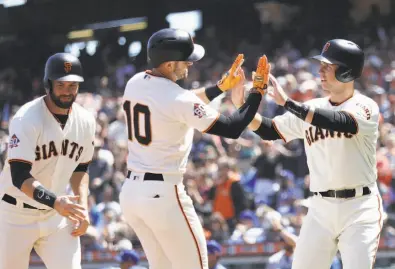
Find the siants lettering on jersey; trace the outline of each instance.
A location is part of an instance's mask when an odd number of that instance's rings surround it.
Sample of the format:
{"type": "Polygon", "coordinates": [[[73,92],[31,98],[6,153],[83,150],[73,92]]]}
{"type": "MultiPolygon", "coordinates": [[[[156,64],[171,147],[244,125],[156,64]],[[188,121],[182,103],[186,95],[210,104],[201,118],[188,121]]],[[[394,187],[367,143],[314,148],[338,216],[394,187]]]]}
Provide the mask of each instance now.
{"type": "Polygon", "coordinates": [[[60,149],[56,148],[54,141],[50,141],[48,144],[44,144],[40,146],[36,146],[36,150],[35,152],[36,156],[35,161],[45,160],[60,155],[67,156],[71,159],[74,159],[76,162],[81,156],[84,148],[77,143],[75,142],[71,142],[67,139],[66,139],[62,141],[62,144],[60,149]]]}
{"type": "Polygon", "coordinates": [[[310,147],[312,143],[314,143],[321,140],[329,139],[336,138],[334,139],[348,138],[352,138],[354,135],[350,133],[346,132],[341,132],[323,129],[318,127],[312,126],[310,126],[309,129],[305,129],[305,138],[310,147]]]}

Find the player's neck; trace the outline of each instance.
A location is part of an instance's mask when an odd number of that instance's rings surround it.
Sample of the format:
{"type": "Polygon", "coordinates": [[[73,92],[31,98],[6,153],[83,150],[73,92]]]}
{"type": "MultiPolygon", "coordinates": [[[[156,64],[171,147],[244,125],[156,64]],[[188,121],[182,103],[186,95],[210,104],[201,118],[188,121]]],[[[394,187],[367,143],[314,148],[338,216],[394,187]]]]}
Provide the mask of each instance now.
{"type": "Polygon", "coordinates": [[[50,112],[54,114],[63,115],[67,115],[69,111],[69,109],[64,109],[57,106],[56,105],[52,100],[49,95],[46,95],[44,99],[45,102],[50,112]]]}
{"type": "Polygon", "coordinates": [[[348,83],[344,85],[344,89],[341,90],[343,91],[337,92],[331,92],[330,96],[330,100],[332,103],[336,103],[338,104],[342,103],[351,98],[354,94],[354,87],[353,83],[348,83]]]}
{"type": "Polygon", "coordinates": [[[151,73],[155,76],[157,76],[165,78],[170,80],[174,82],[177,80],[171,72],[166,72],[168,71],[164,68],[160,68],[160,67],[158,68],[153,68],[151,71],[151,73]]]}

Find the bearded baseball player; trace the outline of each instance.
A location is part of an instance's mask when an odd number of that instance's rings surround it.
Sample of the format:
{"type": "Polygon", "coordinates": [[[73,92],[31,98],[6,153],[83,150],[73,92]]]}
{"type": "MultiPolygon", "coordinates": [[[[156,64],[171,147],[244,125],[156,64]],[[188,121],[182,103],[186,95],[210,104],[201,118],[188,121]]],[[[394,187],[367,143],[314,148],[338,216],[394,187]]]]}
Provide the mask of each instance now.
{"type": "Polygon", "coordinates": [[[83,81],[81,62],[71,54],[59,53],[50,57],[46,62],[44,82],[46,95],[25,104],[17,112],[11,121],[9,129],[10,138],[7,163],[0,176],[0,230],[2,234],[0,242],[0,269],[27,269],[31,252],[33,247],[48,269],[81,269],[81,252],[79,238],[88,229],[89,221],[87,209],[88,181],[87,168],[93,154],[93,143],[95,132],[95,119],[89,112],[74,102],[79,88],[79,83],[83,81]],[[75,196],[65,195],[69,183],[75,196]]]}
{"type": "Polygon", "coordinates": [[[256,79],[245,104],[237,111],[229,117],[220,114],[206,104],[220,94],[244,82],[244,74],[240,66],[243,61],[243,55],[239,55],[230,69],[216,85],[205,89],[185,90],[175,82],[187,76],[189,67],[204,56],[205,51],[203,47],[194,43],[188,32],[175,29],[162,29],[151,36],[148,42],[148,59],[153,69],[136,75],[128,81],[124,94],[124,108],[126,115],[129,136],[128,151],[128,174],[120,194],[120,203],[125,218],[134,230],[141,242],[147,257],[150,269],[208,269],[206,241],[203,230],[190,198],[185,191],[183,183],[183,176],[192,144],[194,129],[207,133],[237,139],[254,117],[268,83],[269,67],[266,56],[261,57],[258,64],[256,79]]]}
{"type": "MultiPolygon", "coordinates": [[[[319,72],[323,89],[329,93],[328,97],[311,100],[303,104],[297,103],[289,98],[274,77],[269,75],[274,89],[268,93],[277,104],[283,106],[288,112],[273,119],[256,116],[249,127],[264,140],[283,139],[285,143],[295,139],[304,139],[308,165],[310,173],[310,190],[314,193],[308,213],[304,221],[296,246],[292,268],[297,269],[325,269],[329,268],[335,254],[339,249],[344,269],[369,269],[373,267],[383,220],[382,202],[376,182],[377,177],[376,164],[376,143],[378,136],[379,109],[375,101],[354,91],[354,82],[362,73],[364,61],[364,53],[358,45],[348,40],[337,39],[326,42],[321,53],[313,58],[322,63],[319,72]]],[[[236,90],[233,99],[236,106],[243,102],[236,90]]]]}

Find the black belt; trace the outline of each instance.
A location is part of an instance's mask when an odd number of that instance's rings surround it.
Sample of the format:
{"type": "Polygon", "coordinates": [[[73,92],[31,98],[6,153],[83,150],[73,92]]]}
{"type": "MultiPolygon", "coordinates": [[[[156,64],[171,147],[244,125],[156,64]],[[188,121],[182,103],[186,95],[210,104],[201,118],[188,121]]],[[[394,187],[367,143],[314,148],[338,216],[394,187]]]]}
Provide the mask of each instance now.
{"type": "MultiPolygon", "coordinates": [[[[146,173],[144,175],[144,179],[142,180],[147,181],[164,181],[163,175],[162,174],[146,173]]],[[[131,179],[131,175],[132,171],[129,170],[127,174],[127,178],[131,179]]]]}
{"type": "MultiPolygon", "coordinates": [[[[16,198],[13,197],[7,194],[4,194],[3,198],[2,196],[2,200],[8,203],[13,205],[17,205],[17,201],[16,198]]],[[[23,204],[23,208],[31,209],[42,210],[46,210],[44,209],[39,209],[28,204],[24,203],[23,204]]]]}
{"type": "MultiPolygon", "coordinates": [[[[330,190],[323,192],[314,192],[314,195],[316,195],[320,194],[324,197],[346,198],[350,198],[355,197],[356,193],[356,190],[354,189],[346,189],[342,190],[330,190]]],[[[367,195],[371,193],[371,190],[367,187],[363,187],[363,194],[361,195],[367,195]]]]}

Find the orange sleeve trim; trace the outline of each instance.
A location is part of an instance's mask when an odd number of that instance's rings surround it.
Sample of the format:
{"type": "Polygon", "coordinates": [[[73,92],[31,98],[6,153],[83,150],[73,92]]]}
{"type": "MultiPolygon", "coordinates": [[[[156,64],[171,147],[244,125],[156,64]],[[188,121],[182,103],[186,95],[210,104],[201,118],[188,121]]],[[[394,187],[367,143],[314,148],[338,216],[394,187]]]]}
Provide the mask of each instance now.
{"type": "Polygon", "coordinates": [[[351,116],[354,121],[355,122],[357,127],[357,131],[356,134],[360,133],[359,132],[359,127],[358,122],[353,114],[349,112],[345,111],[342,112],[346,113],[351,116]]]}
{"type": "Polygon", "coordinates": [[[205,133],[211,129],[213,125],[217,122],[220,116],[220,114],[219,112],[217,116],[209,126],[209,127],[205,129],[202,133],[205,133]]]}
{"type": "Polygon", "coordinates": [[[380,215],[378,225],[379,223],[379,232],[376,239],[377,243],[377,248],[376,246],[375,254],[373,259],[372,266],[371,268],[373,269],[374,264],[376,259],[377,252],[379,247],[380,240],[380,236],[382,228],[381,223],[382,216],[381,207],[381,202],[379,196],[380,195],[376,195],[378,202],[378,210],[380,215]]]}
{"type": "Polygon", "coordinates": [[[275,130],[279,135],[284,142],[287,143],[286,139],[285,138],[279,130],[276,125],[275,121],[273,120],[272,119],[272,123],[275,130]]]}
{"type": "Polygon", "coordinates": [[[26,163],[32,165],[32,162],[21,159],[11,159],[7,161],[9,162],[7,163],[15,162],[19,162],[26,163]]]}
{"type": "Polygon", "coordinates": [[[203,266],[202,256],[200,250],[197,239],[196,238],[195,234],[194,234],[190,224],[184,211],[181,203],[179,197],[177,189],[177,186],[173,186],[175,187],[175,192],[177,201],[180,209],[182,213],[188,227],[190,231],[197,249],[197,253],[199,258],[200,265],[200,269],[204,269],[203,266]]]}

